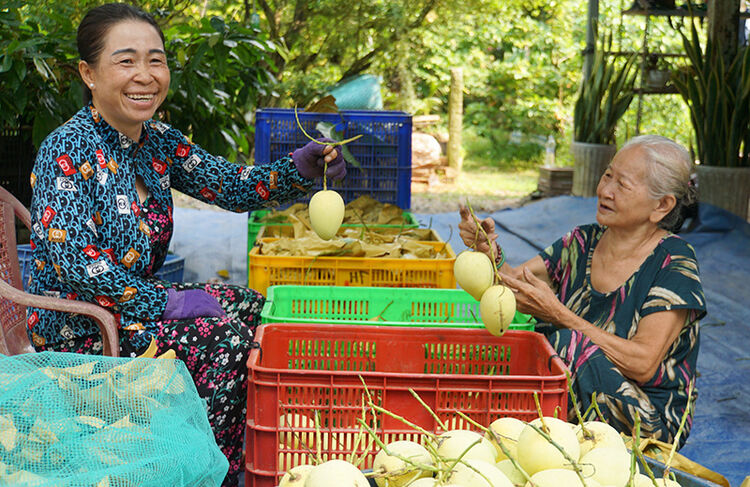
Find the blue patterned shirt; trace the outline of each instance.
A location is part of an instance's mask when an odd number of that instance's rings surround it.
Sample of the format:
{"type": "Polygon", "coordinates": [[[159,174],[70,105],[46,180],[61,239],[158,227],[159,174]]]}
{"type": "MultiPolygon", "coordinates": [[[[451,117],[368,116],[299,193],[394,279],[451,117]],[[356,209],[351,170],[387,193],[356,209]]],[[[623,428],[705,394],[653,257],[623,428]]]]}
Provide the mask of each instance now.
{"type": "MultiPolygon", "coordinates": [[[[139,142],[131,140],[104,121],[92,105],[88,105],[48,136],[40,147],[31,176],[33,195],[31,208],[33,260],[30,289],[32,293],[96,303],[114,313],[122,328],[142,330],[139,342],[148,343],[151,335],[149,324],[159,320],[165,308],[167,293],[163,283],[151,275],[163,265],[164,255],[152,255],[151,230],[142,216],[142,207],[135,188],[136,174],[142,178],[150,193],[149,200],[166,209],[170,219],[173,205],[171,188],[228,210],[242,212],[261,207],[271,207],[303,195],[313,184],[298,173],[289,156],[269,164],[250,166],[238,165],[208,153],[188,140],[179,130],[156,120],[145,122],[139,142]]],[[[29,307],[27,317],[30,338],[36,346],[50,345],[99,332],[96,323],[87,317],[29,307]]]]}

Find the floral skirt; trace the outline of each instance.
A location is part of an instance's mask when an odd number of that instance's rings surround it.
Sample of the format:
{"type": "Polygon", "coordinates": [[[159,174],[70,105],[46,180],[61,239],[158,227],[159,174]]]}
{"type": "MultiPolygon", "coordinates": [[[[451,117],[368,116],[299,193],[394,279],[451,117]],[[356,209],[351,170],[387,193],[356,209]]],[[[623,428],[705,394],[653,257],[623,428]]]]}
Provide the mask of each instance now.
{"type": "MultiPolygon", "coordinates": [[[[238,484],[238,475],[243,469],[244,458],[243,445],[247,395],[247,361],[255,329],[260,323],[260,315],[265,299],[260,293],[240,286],[217,284],[174,283],[173,287],[177,290],[200,288],[217,298],[226,313],[225,317],[219,318],[211,317],[150,323],[148,328],[155,331],[154,337],[158,346],[157,355],[170,349],[175,351],[177,358],[185,363],[195,383],[199,395],[206,401],[208,418],[218,445],[229,461],[229,470],[223,486],[233,486],[238,484]]],[[[43,347],[37,347],[38,351],[50,350],[88,354],[102,354],[102,337],[97,334],[43,347]]],[[[135,332],[120,332],[121,356],[137,357],[145,350],[134,350],[129,340],[135,332]]]]}

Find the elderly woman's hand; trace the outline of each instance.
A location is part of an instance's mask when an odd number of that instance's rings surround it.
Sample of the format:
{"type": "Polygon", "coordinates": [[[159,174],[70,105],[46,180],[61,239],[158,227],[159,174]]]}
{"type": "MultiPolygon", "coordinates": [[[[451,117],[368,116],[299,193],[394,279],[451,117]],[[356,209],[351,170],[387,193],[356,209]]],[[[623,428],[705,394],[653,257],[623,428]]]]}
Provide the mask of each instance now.
{"type": "Polygon", "coordinates": [[[475,248],[476,250],[486,254],[494,263],[498,248],[496,241],[497,237],[494,221],[491,217],[486,218],[480,222],[481,226],[484,230],[484,232],[477,227],[475,220],[468,209],[464,206],[460,204],[459,213],[462,219],[458,225],[459,234],[465,245],[470,248],[475,248]]]}
{"type": "Polygon", "coordinates": [[[515,295],[517,308],[520,312],[533,315],[537,319],[553,324],[560,324],[561,313],[567,309],[559,300],[553,290],[547,283],[535,276],[528,267],[524,267],[517,279],[504,273],[499,274],[504,284],[512,289],[515,295]]]}

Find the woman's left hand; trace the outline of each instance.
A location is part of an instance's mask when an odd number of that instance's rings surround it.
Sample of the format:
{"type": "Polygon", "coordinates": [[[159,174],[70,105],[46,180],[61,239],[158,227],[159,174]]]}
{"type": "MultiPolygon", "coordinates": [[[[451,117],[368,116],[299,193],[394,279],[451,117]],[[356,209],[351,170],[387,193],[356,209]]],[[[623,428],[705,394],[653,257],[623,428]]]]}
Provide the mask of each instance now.
{"type": "Polygon", "coordinates": [[[532,315],[538,319],[553,324],[559,324],[562,310],[567,308],[561,303],[554,292],[547,283],[535,276],[528,267],[524,267],[518,279],[506,274],[502,273],[500,275],[504,284],[513,290],[516,300],[516,307],[520,312],[532,315]]]}

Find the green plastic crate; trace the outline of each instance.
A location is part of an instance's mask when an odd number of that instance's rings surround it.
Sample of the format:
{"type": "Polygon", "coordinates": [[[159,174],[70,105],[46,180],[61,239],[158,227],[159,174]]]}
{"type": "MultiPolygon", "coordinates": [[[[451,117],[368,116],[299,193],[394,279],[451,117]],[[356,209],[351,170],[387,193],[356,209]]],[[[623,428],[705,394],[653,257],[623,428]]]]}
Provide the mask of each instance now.
{"type": "MultiPolygon", "coordinates": [[[[248,254],[254,245],[261,229],[268,224],[262,220],[269,214],[270,210],[255,210],[250,213],[248,219],[248,254]]],[[[418,228],[419,224],[411,212],[403,211],[403,217],[406,222],[404,225],[372,224],[368,224],[368,228],[418,228]]],[[[292,227],[292,223],[272,223],[267,226],[292,227]]],[[[345,224],[341,227],[362,227],[362,224],[345,224]]]]}
{"type": "MultiPolygon", "coordinates": [[[[419,326],[457,328],[484,328],[480,316],[478,301],[461,289],[401,288],[326,286],[280,285],[269,287],[266,301],[261,314],[262,323],[275,323],[279,322],[298,323],[368,324],[384,326],[419,326]]],[[[510,329],[533,330],[536,322],[530,315],[517,312],[510,329]]]]}

